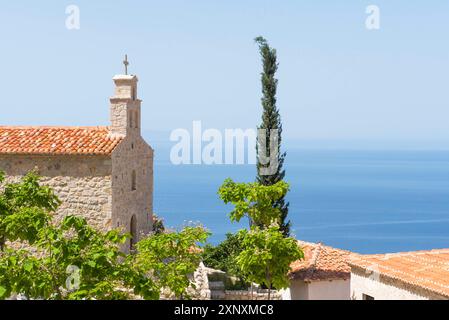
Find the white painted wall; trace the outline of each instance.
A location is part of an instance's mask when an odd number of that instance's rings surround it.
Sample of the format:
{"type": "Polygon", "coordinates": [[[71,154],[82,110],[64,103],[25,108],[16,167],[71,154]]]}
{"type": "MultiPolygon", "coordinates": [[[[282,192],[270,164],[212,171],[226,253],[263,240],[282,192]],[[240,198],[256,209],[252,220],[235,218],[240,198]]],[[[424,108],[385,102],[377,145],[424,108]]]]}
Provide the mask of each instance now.
{"type": "Polygon", "coordinates": [[[290,300],[308,300],[308,284],[301,280],[292,280],[291,283],[289,290],[290,288],[290,300]]]}
{"type": "Polygon", "coordinates": [[[285,288],[287,289],[282,289],[279,291],[281,295],[281,300],[292,300],[291,297],[291,293],[290,288],[285,288]]]}
{"type": "Polygon", "coordinates": [[[347,280],[318,281],[311,282],[308,287],[308,300],[350,300],[350,279],[347,280]]]}
{"type": "Polygon", "coordinates": [[[283,300],[350,300],[350,280],[317,281],[306,283],[301,280],[293,280],[291,283],[290,288],[282,292],[282,296],[283,300]]]}
{"type": "Polygon", "coordinates": [[[353,273],[351,275],[351,296],[357,300],[363,300],[363,294],[368,295],[372,297],[377,300],[429,300],[429,298],[414,293],[405,289],[387,284],[381,282],[368,276],[364,276],[353,273]]]}

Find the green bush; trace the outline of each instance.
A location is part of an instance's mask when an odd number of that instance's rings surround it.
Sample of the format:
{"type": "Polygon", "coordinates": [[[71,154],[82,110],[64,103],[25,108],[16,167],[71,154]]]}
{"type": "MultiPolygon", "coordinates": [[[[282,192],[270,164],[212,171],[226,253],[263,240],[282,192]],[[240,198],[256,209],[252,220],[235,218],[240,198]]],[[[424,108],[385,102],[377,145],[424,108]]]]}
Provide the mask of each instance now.
{"type": "Polygon", "coordinates": [[[228,275],[238,277],[236,278],[242,279],[242,275],[240,270],[237,265],[235,258],[239,255],[242,250],[241,243],[236,234],[228,233],[227,232],[225,240],[216,246],[209,244],[204,247],[203,257],[203,263],[208,267],[226,272],[228,275]]]}

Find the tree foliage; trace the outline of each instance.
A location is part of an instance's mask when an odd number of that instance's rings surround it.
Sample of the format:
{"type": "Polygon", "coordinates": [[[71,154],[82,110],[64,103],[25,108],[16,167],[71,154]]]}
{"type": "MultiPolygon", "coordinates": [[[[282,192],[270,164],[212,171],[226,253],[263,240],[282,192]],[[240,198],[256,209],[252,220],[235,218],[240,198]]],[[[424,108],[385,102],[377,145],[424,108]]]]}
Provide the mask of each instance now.
{"type": "Polygon", "coordinates": [[[249,230],[240,230],[237,235],[240,251],[235,258],[235,262],[244,278],[248,282],[254,282],[261,285],[265,285],[271,290],[272,286],[280,289],[288,286],[288,273],[290,269],[290,264],[296,260],[303,258],[303,252],[299,247],[296,240],[286,236],[279,227],[281,215],[281,210],[272,204],[285,196],[289,189],[288,184],[282,181],[272,185],[266,186],[259,183],[236,183],[228,178],[219,189],[220,198],[226,203],[232,203],[234,207],[230,214],[231,221],[238,221],[246,215],[253,223],[249,230]]]}
{"type": "MultiPolygon", "coordinates": [[[[120,249],[130,236],[118,230],[103,232],[89,226],[84,218],[77,216],[66,216],[60,221],[55,221],[54,214],[60,204],[59,200],[50,188],[39,184],[39,177],[33,173],[29,173],[20,182],[6,184],[0,195],[0,299],[4,299],[16,294],[22,294],[31,299],[129,299],[137,295],[145,299],[158,299],[163,285],[177,292],[183,292],[189,284],[185,279],[198,265],[200,252],[188,252],[187,248],[192,248],[196,242],[204,242],[207,234],[196,229],[185,229],[179,233],[162,234],[147,237],[137,244],[138,252],[134,255],[126,255],[120,249]],[[174,260],[168,263],[160,263],[149,251],[154,250],[174,260]]],[[[4,182],[4,175],[0,171],[0,182],[4,182]]]]}
{"type": "Polygon", "coordinates": [[[238,222],[245,216],[256,225],[268,226],[274,222],[280,223],[279,216],[280,218],[281,210],[273,205],[276,201],[285,196],[289,189],[289,185],[281,180],[273,185],[266,186],[259,183],[237,183],[230,179],[226,179],[222,186],[220,187],[218,192],[220,197],[226,204],[230,203],[234,205],[234,209],[230,212],[230,220],[238,222]]]}
{"type": "MultiPolygon", "coordinates": [[[[48,226],[51,219],[49,213],[54,212],[61,203],[50,188],[39,185],[37,176],[31,172],[22,179],[21,183],[12,183],[5,185],[2,193],[0,193],[0,250],[4,249],[6,240],[14,241],[19,240],[27,241],[31,244],[37,241],[40,231],[43,227],[48,226]]],[[[0,183],[4,182],[4,174],[0,172],[0,183]]]]}
{"type": "Polygon", "coordinates": [[[188,298],[187,289],[190,283],[189,277],[199,266],[201,259],[201,251],[198,245],[206,242],[209,235],[202,226],[195,227],[186,227],[178,233],[161,233],[145,238],[137,243],[137,252],[135,256],[135,260],[137,268],[146,274],[150,274],[160,288],[169,288],[176,298],[188,298]]]}
{"type": "Polygon", "coordinates": [[[39,184],[39,177],[33,173],[29,173],[18,183],[7,183],[1,196],[0,229],[3,246],[0,256],[0,298],[6,298],[13,294],[23,294],[30,299],[128,299],[130,291],[148,298],[157,298],[157,289],[145,274],[137,273],[127,257],[120,251],[120,246],[127,240],[127,235],[123,235],[117,230],[102,232],[90,227],[84,218],[73,216],[66,216],[59,222],[53,220],[54,213],[60,204],[59,200],[50,188],[39,184]],[[11,244],[6,246],[6,240],[11,244]]]}
{"type": "Polygon", "coordinates": [[[238,233],[243,249],[236,259],[238,265],[241,269],[248,281],[266,285],[270,289],[273,287],[280,289],[288,287],[289,281],[287,276],[290,269],[290,264],[295,261],[303,258],[303,253],[299,247],[296,240],[292,238],[285,238],[277,226],[272,226],[262,229],[254,225],[250,231],[242,230],[238,233]]]}
{"type": "MultiPolygon", "coordinates": [[[[286,153],[281,153],[282,133],[282,125],[280,113],[277,107],[277,101],[276,97],[278,81],[275,77],[278,67],[277,56],[276,49],[270,47],[265,38],[258,36],[254,41],[259,45],[259,49],[262,60],[263,70],[261,74],[262,92],[261,104],[263,108],[262,122],[258,129],[264,129],[266,133],[265,149],[263,154],[271,159],[275,156],[278,164],[275,173],[266,175],[261,172],[261,168],[269,166],[261,160],[259,140],[257,146],[257,182],[263,185],[268,186],[273,185],[284,179],[285,173],[283,166],[286,157],[286,153]],[[270,143],[271,139],[276,142],[276,154],[271,156],[270,143]],[[277,130],[277,138],[271,136],[271,130],[277,130]]],[[[289,204],[285,202],[285,198],[281,197],[272,205],[276,208],[280,210],[280,219],[281,221],[280,228],[284,235],[288,236],[290,232],[290,221],[287,221],[288,210],[289,204]]]]}

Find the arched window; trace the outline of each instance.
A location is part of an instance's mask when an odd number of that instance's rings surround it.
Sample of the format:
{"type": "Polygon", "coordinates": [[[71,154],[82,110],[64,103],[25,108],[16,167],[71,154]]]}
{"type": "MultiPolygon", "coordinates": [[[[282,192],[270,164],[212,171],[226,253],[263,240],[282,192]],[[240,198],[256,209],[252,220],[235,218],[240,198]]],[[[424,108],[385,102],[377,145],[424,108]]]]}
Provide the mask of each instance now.
{"type": "Polygon", "coordinates": [[[136,190],[136,171],[134,170],[132,171],[131,180],[131,190],[134,191],[136,190]]]}
{"type": "Polygon", "coordinates": [[[134,214],[131,218],[130,225],[130,236],[131,234],[130,241],[130,249],[131,251],[134,250],[135,245],[137,242],[137,224],[136,217],[134,214]]]}

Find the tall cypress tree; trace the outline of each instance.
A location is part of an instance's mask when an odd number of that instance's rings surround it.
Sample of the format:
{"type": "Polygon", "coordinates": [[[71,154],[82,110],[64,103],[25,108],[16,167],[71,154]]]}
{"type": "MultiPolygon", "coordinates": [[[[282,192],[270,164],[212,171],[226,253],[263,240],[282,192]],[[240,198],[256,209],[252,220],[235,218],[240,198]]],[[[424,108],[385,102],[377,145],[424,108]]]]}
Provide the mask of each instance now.
{"type": "MultiPolygon", "coordinates": [[[[276,105],[276,96],[278,81],[274,76],[278,68],[276,49],[270,47],[265,39],[259,36],[254,40],[258,44],[263,64],[263,72],[261,73],[262,91],[263,95],[261,101],[263,109],[262,122],[258,129],[264,129],[266,133],[265,152],[265,156],[271,159],[270,154],[270,138],[271,130],[278,130],[277,145],[277,161],[278,165],[276,170],[273,170],[273,174],[266,175],[261,173],[261,168],[267,168],[270,164],[262,164],[259,143],[259,139],[257,145],[257,181],[263,185],[272,185],[284,179],[285,171],[283,168],[286,153],[281,153],[282,129],[282,125],[279,110],[276,105]]],[[[287,219],[289,203],[286,203],[283,197],[274,204],[274,207],[279,208],[281,212],[281,222],[280,229],[286,237],[290,235],[290,227],[291,223],[287,219]]]]}

